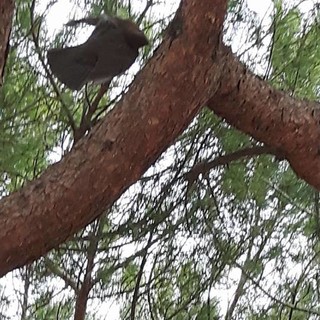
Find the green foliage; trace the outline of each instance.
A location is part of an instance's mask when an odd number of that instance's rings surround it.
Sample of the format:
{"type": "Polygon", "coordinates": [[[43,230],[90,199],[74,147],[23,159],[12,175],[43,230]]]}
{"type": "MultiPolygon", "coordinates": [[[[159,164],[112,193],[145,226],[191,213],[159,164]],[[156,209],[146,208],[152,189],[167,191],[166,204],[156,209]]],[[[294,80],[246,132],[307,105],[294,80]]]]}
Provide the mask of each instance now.
{"type": "Polygon", "coordinates": [[[318,88],[320,84],[320,47],[318,39],[319,35],[319,26],[318,17],[310,16],[306,21],[299,9],[293,8],[284,12],[280,2],[276,6],[276,10],[274,20],[274,39],[271,60],[273,70],[271,80],[274,85],[284,90],[291,92],[296,96],[306,98],[313,100],[317,98],[318,94],[318,88]]]}
{"type": "Polygon", "coordinates": [[[15,50],[9,57],[6,68],[12,71],[6,75],[5,83],[0,92],[1,110],[0,116],[1,136],[0,151],[2,155],[0,162],[0,166],[2,174],[3,183],[10,192],[19,187],[27,180],[31,180],[47,167],[48,162],[46,153],[55,143],[56,133],[53,127],[54,123],[49,120],[46,122],[49,112],[44,93],[44,89],[38,86],[36,77],[33,73],[25,58],[20,59],[15,50]]]}
{"type": "Polygon", "coordinates": [[[125,290],[132,290],[134,289],[135,281],[136,278],[139,270],[139,267],[134,263],[129,263],[123,271],[122,282],[123,287],[124,285],[125,290]]]}
{"type": "Polygon", "coordinates": [[[72,310],[69,305],[68,305],[61,303],[56,304],[52,305],[48,305],[48,303],[47,298],[44,298],[44,300],[41,296],[34,304],[35,310],[30,312],[32,316],[29,317],[25,320],[46,320],[67,319],[71,319],[72,315],[72,310]],[[46,305],[46,308],[36,308],[37,304],[38,306],[45,305],[46,305]]]}

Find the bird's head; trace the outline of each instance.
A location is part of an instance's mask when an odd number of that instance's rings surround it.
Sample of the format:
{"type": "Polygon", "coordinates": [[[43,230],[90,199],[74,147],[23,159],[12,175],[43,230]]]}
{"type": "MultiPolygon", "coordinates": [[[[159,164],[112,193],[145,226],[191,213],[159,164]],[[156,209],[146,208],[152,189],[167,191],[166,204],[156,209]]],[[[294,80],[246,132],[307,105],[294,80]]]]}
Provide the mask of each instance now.
{"type": "Polygon", "coordinates": [[[125,39],[129,46],[135,49],[138,49],[148,44],[149,43],[147,38],[143,31],[140,30],[136,23],[135,23],[128,19],[123,19],[115,17],[114,16],[115,23],[122,31],[125,39]]]}

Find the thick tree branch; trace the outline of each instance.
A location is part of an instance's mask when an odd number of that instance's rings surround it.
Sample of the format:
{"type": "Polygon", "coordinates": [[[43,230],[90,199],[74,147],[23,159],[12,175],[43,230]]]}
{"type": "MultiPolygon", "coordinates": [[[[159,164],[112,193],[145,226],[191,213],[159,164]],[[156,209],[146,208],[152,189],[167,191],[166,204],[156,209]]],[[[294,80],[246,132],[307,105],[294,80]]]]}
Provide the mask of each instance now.
{"type": "Polygon", "coordinates": [[[289,94],[275,89],[246,69],[231,52],[228,48],[222,46],[219,54],[221,63],[226,67],[217,91],[208,102],[208,107],[218,115],[224,118],[228,123],[258,140],[278,150],[289,162],[299,177],[320,190],[320,104],[292,98],[289,94]]]}
{"type": "Polygon", "coordinates": [[[64,241],[71,235],[82,228],[97,217],[110,205],[154,163],[157,158],[178,136],[187,126],[207,100],[215,94],[223,70],[216,57],[215,53],[220,43],[220,36],[226,8],[226,0],[183,0],[170,29],[161,45],[143,71],[139,73],[129,91],[107,117],[91,131],[89,135],[82,139],[68,155],[59,163],[52,166],[38,179],[31,182],[22,189],[1,200],[0,226],[0,275],[37,258],[64,241]]]}

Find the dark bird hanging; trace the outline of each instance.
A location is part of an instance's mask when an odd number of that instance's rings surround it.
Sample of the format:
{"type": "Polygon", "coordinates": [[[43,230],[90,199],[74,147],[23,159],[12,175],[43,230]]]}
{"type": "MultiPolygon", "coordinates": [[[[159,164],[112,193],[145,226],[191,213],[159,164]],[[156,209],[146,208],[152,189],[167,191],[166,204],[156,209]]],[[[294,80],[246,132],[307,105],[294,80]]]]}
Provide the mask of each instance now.
{"type": "Polygon", "coordinates": [[[96,26],[90,37],[83,44],[73,47],[59,48],[48,50],[48,62],[53,73],[60,81],[73,90],[79,90],[85,84],[91,81],[98,83],[108,82],[114,77],[126,71],[133,63],[138,55],[138,49],[148,44],[148,41],[145,35],[136,24],[129,20],[121,19],[117,17],[102,16],[98,18],[86,18],[78,20],[72,20],[66,25],[73,26],[79,23],[85,23],[96,26]]]}

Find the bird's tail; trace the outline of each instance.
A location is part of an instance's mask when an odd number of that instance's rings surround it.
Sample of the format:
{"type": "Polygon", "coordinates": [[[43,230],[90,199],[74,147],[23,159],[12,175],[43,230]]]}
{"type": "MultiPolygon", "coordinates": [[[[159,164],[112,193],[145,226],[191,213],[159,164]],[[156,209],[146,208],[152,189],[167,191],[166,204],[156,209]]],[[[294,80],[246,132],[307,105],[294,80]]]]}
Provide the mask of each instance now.
{"type": "Polygon", "coordinates": [[[50,67],[53,73],[60,81],[73,90],[79,90],[86,82],[88,75],[92,69],[92,66],[83,62],[81,58],[82,54],[82,49],[80,45],[75,47],[61,48],[48,50],[47,56],[50,67]]]}

